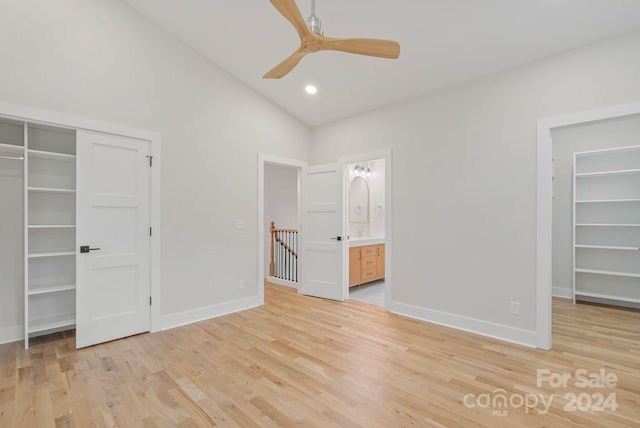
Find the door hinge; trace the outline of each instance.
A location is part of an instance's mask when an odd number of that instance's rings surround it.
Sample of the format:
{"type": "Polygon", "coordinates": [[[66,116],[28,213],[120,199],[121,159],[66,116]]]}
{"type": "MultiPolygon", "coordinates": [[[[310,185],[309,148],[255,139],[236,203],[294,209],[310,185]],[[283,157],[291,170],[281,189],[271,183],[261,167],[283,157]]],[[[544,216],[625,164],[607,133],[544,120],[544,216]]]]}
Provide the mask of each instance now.
{"type": "Polygon", "coordinates": [[[149,299],[149,304],[151,307],[152,303],[152,296],[150,296],[149,299]]]}
{"type": "Polygon", "coordinates": [[[152,167],[153,165],[153,157],[154,156],[150,155],[145,156],[149,159],[149,166],[152,167]]]}
{"type": "Polygon", "coordinates": [[[149,227],[149,236],[152,236],[152,227],[149,227]]]}

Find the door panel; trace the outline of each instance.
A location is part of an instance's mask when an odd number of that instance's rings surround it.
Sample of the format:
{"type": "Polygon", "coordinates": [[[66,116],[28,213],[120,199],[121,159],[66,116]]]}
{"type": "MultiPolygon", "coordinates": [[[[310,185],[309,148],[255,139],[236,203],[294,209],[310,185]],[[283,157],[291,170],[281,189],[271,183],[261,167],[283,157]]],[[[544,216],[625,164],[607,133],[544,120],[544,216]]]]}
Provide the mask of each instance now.
{"type": "Polygon", "coordinates": [[[116,339],[150,330],[150,248],[149,225],[150,174],[147,157],[150,147],[150,142],[123,137],[78,131],[77,245],[95,248],[90,253],[78,253],[77,292],[77,324],[76,343],[78,348],[116,339]]]}
{"type": "Polygon", "coordinates": [[[345,273],[345,246],[343,201],[344,197],[344,175],[342,165],[338,164],[331,164],[303,168],[302,175],[302,200],[300,278],[299,293],[336,300],[345,300],[347,293],[347,289],[345,273]]]}

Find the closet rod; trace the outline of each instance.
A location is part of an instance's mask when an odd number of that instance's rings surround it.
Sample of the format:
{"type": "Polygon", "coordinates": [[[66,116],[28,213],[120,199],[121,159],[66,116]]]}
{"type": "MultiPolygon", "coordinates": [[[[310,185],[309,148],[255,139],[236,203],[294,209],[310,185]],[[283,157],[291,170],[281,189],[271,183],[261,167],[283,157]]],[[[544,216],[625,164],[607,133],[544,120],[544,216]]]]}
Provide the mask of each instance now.
{"type": "Polygon", "coordinates": [[[24,157],[22,156],[10,156],[0,155],[0,158],[4,159],[19,160],[24,160],[24,157]]]}

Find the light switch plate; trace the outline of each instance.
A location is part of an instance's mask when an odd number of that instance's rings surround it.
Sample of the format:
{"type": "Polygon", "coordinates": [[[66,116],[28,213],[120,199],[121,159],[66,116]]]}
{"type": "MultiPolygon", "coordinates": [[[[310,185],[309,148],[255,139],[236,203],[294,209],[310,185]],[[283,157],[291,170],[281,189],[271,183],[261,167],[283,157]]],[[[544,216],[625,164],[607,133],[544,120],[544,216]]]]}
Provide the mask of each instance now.
{"type": "Polygon", "coordinates": [[[246,220],[244,219],[236,219],[236,229],[240,230],[246,228],[246,220]]]}

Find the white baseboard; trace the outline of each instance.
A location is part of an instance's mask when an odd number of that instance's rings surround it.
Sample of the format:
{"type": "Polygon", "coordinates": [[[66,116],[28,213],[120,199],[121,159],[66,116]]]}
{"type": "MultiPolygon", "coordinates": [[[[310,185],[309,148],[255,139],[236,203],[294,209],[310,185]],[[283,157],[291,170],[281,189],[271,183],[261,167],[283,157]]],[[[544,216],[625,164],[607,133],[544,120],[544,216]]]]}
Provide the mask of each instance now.
{"type": "Polygon", "coordinates": [[[490,322],[424,308],[397,302],[391,302],[389,309],[392,313],[460,330],[505,341],[529,347],[536,348],[537,336],[535,331],[520,329],[490,322]]]}
{"type": "Polygon", "coordinates": [[[297,289],[298,287],[298,283],[281,279],[270,276],[266,278],[267,281],[271,283],[297,289]]]}
{"type": "Polygon", "coordinates": [[[24,328],[21,324],[16,326],[0,327],[0,344],[4,344],[9,343],[20,341],[24,339],[24,328]]]}
{"type": "Polygon", "coordinates": [[[573,292],[571,288],[561,287],[552,287],[552,296],[557,297],[565,298],[569,299],[573,299],[573,292]]]}
{"type": "Polygon", "coordinates": [[[261,306],[260,300],[258,296],[251,297],[237,300],[195,309],[173,314],[167,315],[161,317],[161,330],[165,330],[205,320],[256,307],[261,306]]]}

